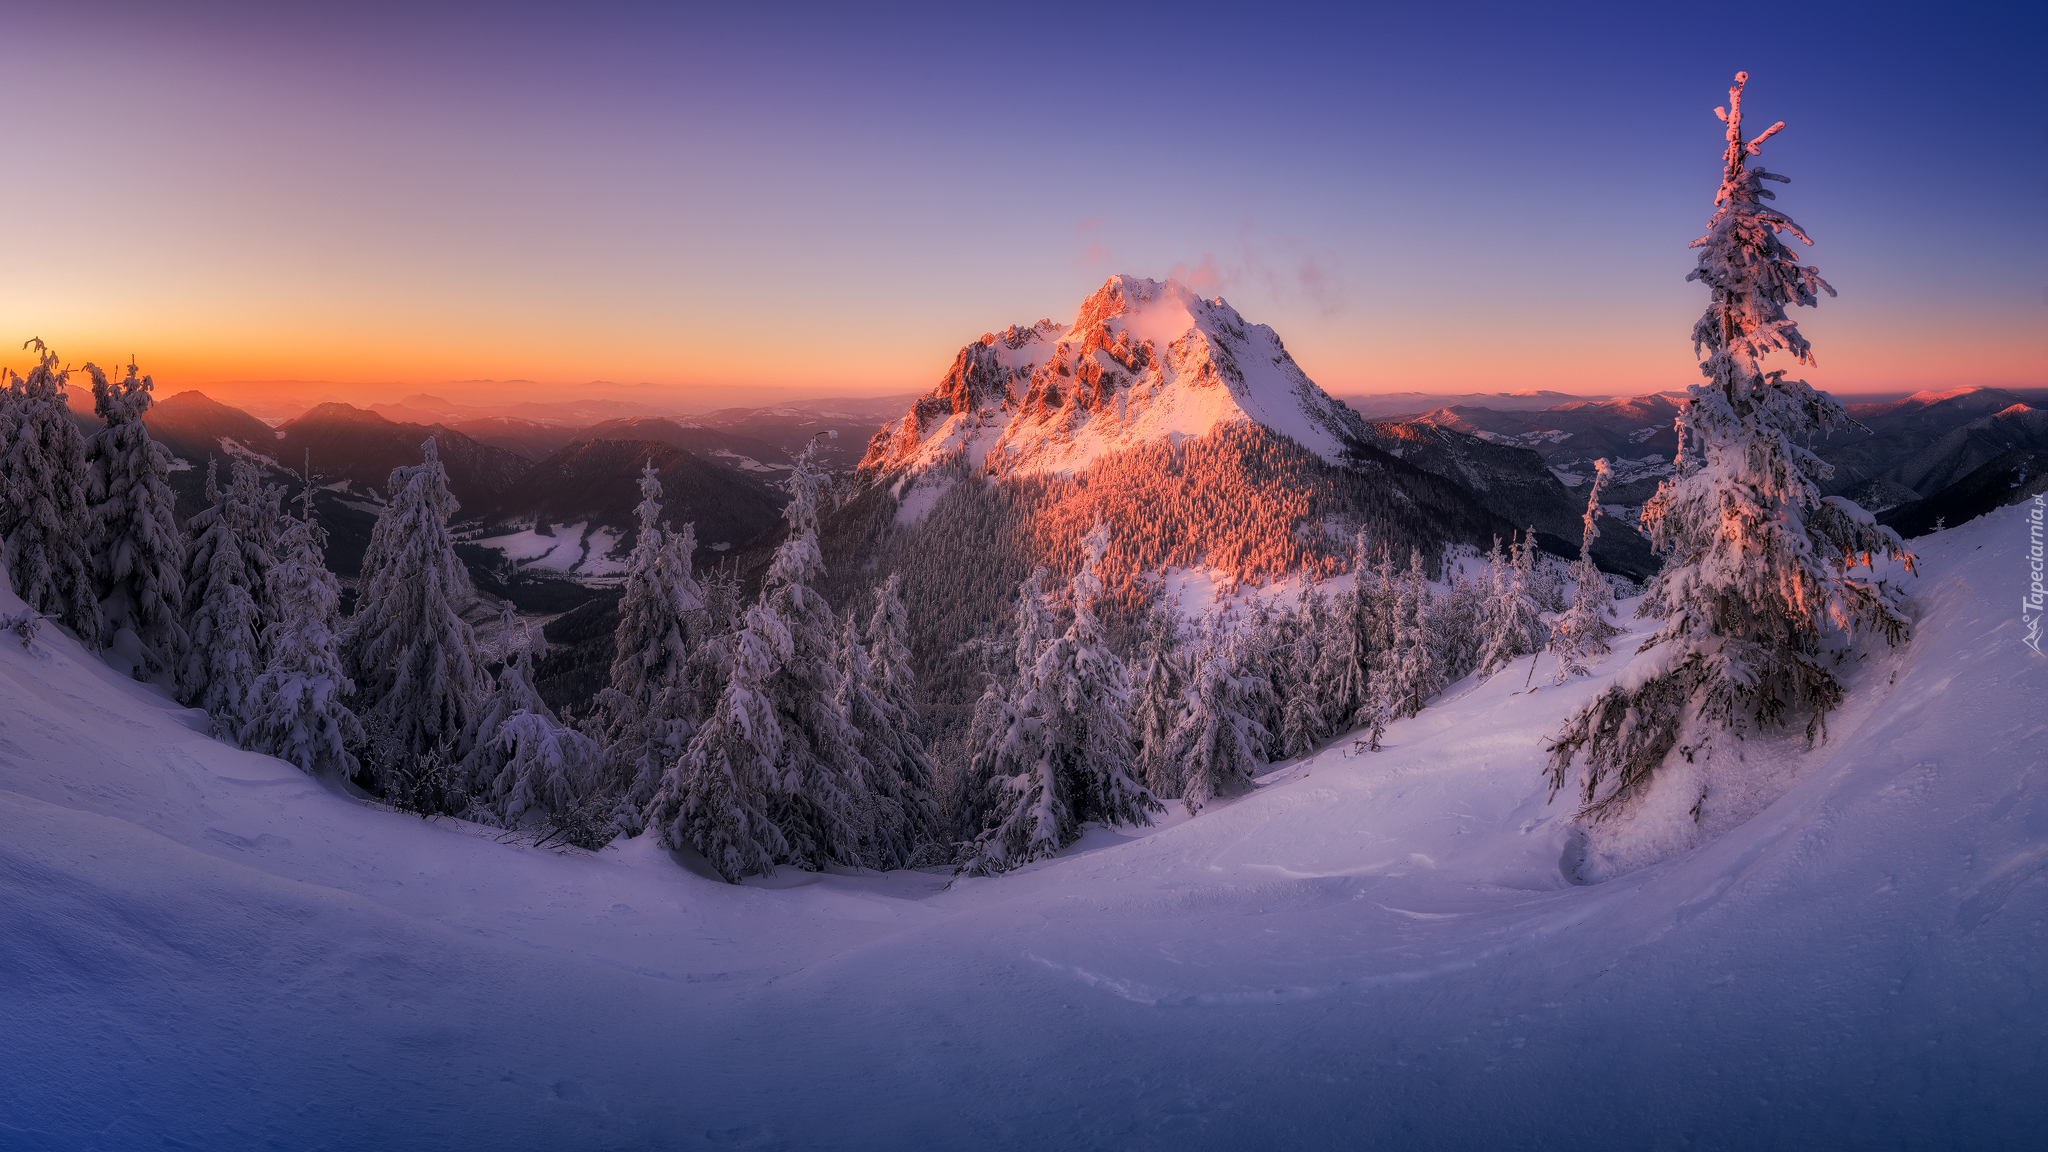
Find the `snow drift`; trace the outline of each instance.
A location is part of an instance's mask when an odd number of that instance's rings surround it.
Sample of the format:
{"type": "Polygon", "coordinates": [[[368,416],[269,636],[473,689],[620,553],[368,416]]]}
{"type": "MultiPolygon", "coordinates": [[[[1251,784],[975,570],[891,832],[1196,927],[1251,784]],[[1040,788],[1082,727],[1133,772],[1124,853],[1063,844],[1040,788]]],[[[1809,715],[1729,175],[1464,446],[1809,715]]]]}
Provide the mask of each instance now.
{"type": "Polygon", "coordinates": [[[202,717],[115,673],[50,626],[28,645],[0,635],[0,1069],[0,1145],[29,1149],[163,1146],[313,1148],[1303,1147],[2020,1145],[2048,1119],[2039,1085],[2048,1051],[2048,729],[2038,711],[2048,667],[2022,644],[2014,599],[2026,572],[2024,507],[1924,539],[1916,639],[1856,664],[1827,744],[1784,765],[1777,798],[1717,837],[1599,884],[1571,883],[1580,844],[1566,802],[1545,803],[1542,739],[1630,661],[1630,637],[1584,681],[1526,693],[1513,669],[1389,728],[1385,753],[1350,756],[1348,740],[1275,769],[1251,795],[1139,834],[1097,828],[1061,857],[999,878],[958,880],[915,872],[778,876],[731,887],[643,836],[593,854],[534,850],[450,820],[429,824],[342,796],[285,764],[209,741],[202,717]]]}

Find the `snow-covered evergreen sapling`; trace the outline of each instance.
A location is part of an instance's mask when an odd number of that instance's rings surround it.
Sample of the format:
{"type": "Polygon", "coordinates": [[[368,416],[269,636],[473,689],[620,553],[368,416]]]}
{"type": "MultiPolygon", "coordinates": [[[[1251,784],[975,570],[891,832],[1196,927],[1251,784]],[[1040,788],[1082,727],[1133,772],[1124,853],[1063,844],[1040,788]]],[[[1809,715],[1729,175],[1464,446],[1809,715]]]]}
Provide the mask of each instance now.
{"type": "Polygon", "coordinates": [[[1063,636],[1041,639],[1047,616],[1029,581],[1019,596],[1017,638],[1018,676],[988,726],[977,725],[972,767],[981,784],[986,823],[964,870],[990,875],[1051,855],[1078,839],[1082,823],[1147,824],[1162,806],[1136,778],[1127,713],[1129,693],[1125,666],[1104,641],[1093,603],[1103,587],[1096,569],[1108,547],[1108,530],[1099,524],[1083,541],[1084,559],[1070,586],[1072,622],[1063,636]]]}
{"type": "Polygon", "coordinates": [[[868,767],[857,799],[863,861],[873,868],[892,869],[908,866],[918,850],[937,836],[938,816],[933,797],[937,771],[916,729],[917,716],[911,694],[914,683],[908,646],[908,614],[900,596],[901,577],[893,574],[876,592],[876,605],[863,638],[850,613],[842,643],[841,705],[860,738],[859,750],[868,767]]]}
{"type": "Polygon", "coordinates": [[[63,621],[89,646],[99,646],[104,631],[92,553],[93,523],[88,494],[87,444],[68,409],[65,388],[70,371],[58,369],[59,358],[37,339],[26,343],[38,360],[26,378],[7,372],[7,387],[0,392],[0,498],[0,554],[16,592],[34,612],[63,621]]]}
{"type": "Polygon", "coordinates": [[[1137,683],[1132,696],[1132,729],[1138,773],[1156,797],[1178,797],[1181,786],[1181,766],[1173,752],[1172,737],[1187,709],[1186,691],[1188,676],[1184,652],[1183,623],[1175,609],[1155,604],[1145,620],[1145,634],[1137,654],[1137,683]]]}
{"type": "Polygon", "coordinates": [[[692,572],[692,554],[696,547],[693,523],[674,531],[661,521],[662,488],[650,458],[640,478],[639,532],[624,575],[609,687],[600,692],[588,724],[604,746],[610,786],[621,795],[620,815],[627,828],[638,831],[641,811],[652,798],[664,773],[684,754],[700,713],[690,674],[693,651],[704,643],[705,597],[692,572]]]}
{"type": "Polygon", "coordinates": [[[279,539],[279,557],[268,574],[270,599],[277,607],[277,620],[266,627],[261,639],[268,655],[264,671],[255,683],[246,746],[291,762],[307,773],[335,772],[348,777],[359,767],[351,751],[365,740],[362,726],[346,702],[355,688],[344,672],[339,647],[339,585],[324,561],[326,534],[313,514],[310,472],[300,502],[300,516],[288,522],[279,539]]]}
{"type": "Polygon", "coordinates": [[[645,815],[669,848],[694,847],[730,882],[787,863],[808,870],[859,861],[858,832],[854,824],[856,799],[866,766],[858,750],[858,736],[838,705],[839,686],[833,612],[811,584],[826,571],[817,543],[818,510],[825,480],[808,445],[787,484],[792,499],[783,511],[790,532],[772,560],[758,600],[730,641],[731,670],[719,699],[679,761],[666,774],[645,815]]]}
{"type": "Polygon", "coordinates": [[[130,363],[123,381],[111,383],[103,370],[89,363],[84,368],[92,376],[96,412],[107,425],[88,444],[88,498],[92,511],[92,534],[96,576],[107,638],[111,644],[124,628],[135,638],[139,658],[135,673],[139,678],[175,669],[185,650],[183,561],[184,542],[175,520],[175,497],[169,484],[170,451],[151,438],[143,417],[152,402],[153,381],[130,363]]]}
{"type": "Polygon", "coordinates": [[[1174,736],[1173,745],[1184,766],[1183,805],[1190,814],[1197,813],[1213,796],[1238,794],[1251,788],[1258,766],[1266,761],[1263,744],[1267,731],[1253,718],[1272,689],[1267,679],[1237,673],[1234,648],[1221,625],[1214,627],[1195,663],[1189,708],[1174,736]]]}
{"type": "Polygon", "coordinates": [[[1279,734],[1283,756],[1305,756],[1326,734],[1325,707],[1317,674],[1322,662],[1322,650],[1334,640],[1326,601],[1304,572],[1302,590],[1297,602],[1295,635],[1283,654],[1290,675],[1283,696],[1281,728],[1279,734]]]}
{"type": "Polygon", "coordinates": [[[461,742],[487,684],[473,632],[460,613],[476,596],[453,546],[447,523],[458,508],[432,437],[422,444],[423,463],[395,468],[388,481],[389,500],[376,522],[363,562],[356,609],[347,624],[345,647],[348,670],[357,687],[360,713],[373,734],[371,767],[381,787],[389,787],[420,758],[447,746],[447,757],[459,761],[470,749],[461,742]]]}
{"type": "Polygon", "coordinates": [[[279,618],[271,594],[270,578],[276,563],[277,532],[282,488],[264,484],[253,462],[238,458],[232,463],[229,487],[218,488],[216,464],[209,460],[204,494],[211,504],[188,521],[190,537],[184,574],[188,611],[185,628],[189,642],[176,679],[182,701],[207,710],[215,737],[242,744],[255,717],[254,687],[266,664],[262,641],[266,627],[279,618]]]}
{"type": "Polygon", "coordinates": [[[1595,462],[1596,469],[1583,519],[1581,554],[1570,571],[1576,586],[1570,607],[1552,626],[1549,648],[1560,659],[1555,681],[1562,684],[1568,677],[1589,675],[1582,661],[1591,656],[1608,654],[1611,640],[1621,630],[1610,622],[1614,594],[1590,556],[1593,542],[1598,536],[1599,498],[1612,474],[1608,461],[1604,457],[1595,462]]]}
{"type": "Polygon", "coordinates": [[[1389,638],[1379,637],[1377,629],[1374,572],[1364,532],[1357,535],[1352,556],[1353,588],[1335,598],[1311,683],[1325,734],[1339,732],[1366,722],[1372,710],[1372,666],[1377,652],[1384,651],[1389,638]]]}
{"type": "Polygon", "coordinates": [[[1411,549],[1411,566],[1399,583],[1396,613],[1396,633],[1388,694],[1386,698],[1386,714],[1390,719],[1417,715],[1445,686],[1431,630],[1433,626],[1431,599],[1419,549],[1411,549]]]}
{"type": "Polygon", "coordinates": [[[1535,550],[1533,530],[1512,546],[1504,559],[1498,537],[1489,556],[1488,595],[1480,630],[1477,669],[1482,679],[1489,677],[1520,657],[1541,651],[1548,634],[1535,593],[1535,550]]]}
{"type": "MultiPolygon", "coordinates": [[[[545,640],[518,620],[510,602],[506,602],[499,642],[501,665],[490,692],[477,706],[462,742],[470,749],[460,764],[460,779],[470,802],[467,816],[505,828],[552,828],[578,815],[602,788],[600,748],[591,738],[562,724],[533,688],[533,660],[545,651],[545,640]]],[[[588,848],[602,844],[609,836],[580,829],[570,840],[588,848]]]]}
{"type": "Polygon", "coordinates": [[[1820,293],[1834,291],[1778,238],[1782,232],[1812,242],[1788,217],[1763,203],[1774,196],[1762,183],[1787,179],[1746,164],[1783,123],[1744,141],[1741,100],[1747,74],[1738,72],[1728,108],[1715,110],[1727,125],[1723,176],[1696,269],[1688,275],[1711,288],[1711,302],[1692,332],[1706,382],[1691,386],[1676,422],[1681,440],[1675,472],[1644,507],[1643,526],[1667,560],[1644,602],[1644,613],[1663,616],[1664,624],[1640,649],[1660,656],[1628,684],[1612,686],[1572,718],[1549,749],[1552,793],[1564,786],[1575,759],[1584,766],[1577,788],[1586,813],[1604,816],[1639,792],[1674,748],[1697,756],[1718,731],[1780,726],[1803,713],[1811,741],[1843,693],[1823,651],[1828,641],[1868,631],[1897,644],[1909,630],[1898,591],[1867,572],[1875,555],[1898,556],[1911,564],[1896,535],[1847,500],[1822,497],[1817,486],[1832,470],[1805,446],[1811,436],[1849,422],[1837,400],[1759,363],[1772,350],[1787,350],[1798,363],[1813,363],[1810,346],[1786,311],[1788,305],[1814,306],[1820,293]]]}

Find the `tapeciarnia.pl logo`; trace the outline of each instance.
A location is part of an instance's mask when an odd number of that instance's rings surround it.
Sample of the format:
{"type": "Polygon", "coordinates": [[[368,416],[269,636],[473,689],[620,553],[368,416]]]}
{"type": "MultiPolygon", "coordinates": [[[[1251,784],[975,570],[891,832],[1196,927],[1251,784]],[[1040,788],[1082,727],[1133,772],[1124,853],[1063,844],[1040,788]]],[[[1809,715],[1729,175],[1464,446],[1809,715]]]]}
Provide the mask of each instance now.
{"type": "Polygon", "coordinates": [[[2048,513],[2048,492],[2033,496],[2027,522],[2031,544],[2027,553],[2030,581],[2023,599],[2021,620],[2025,631],[2021,641],[2038,654],[2042,654],[2041,631],[2044,603],[2048,603],[2048,588],[2044,588],[2044,561],[2044,526],[2044,513],[2048,513]]]}

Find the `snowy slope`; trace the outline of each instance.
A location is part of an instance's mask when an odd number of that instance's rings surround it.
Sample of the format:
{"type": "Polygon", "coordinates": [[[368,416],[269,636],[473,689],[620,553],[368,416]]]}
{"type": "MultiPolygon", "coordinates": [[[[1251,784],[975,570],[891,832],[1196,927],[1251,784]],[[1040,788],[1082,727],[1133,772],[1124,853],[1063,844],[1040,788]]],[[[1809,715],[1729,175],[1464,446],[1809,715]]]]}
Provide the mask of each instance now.
{"type": "Polygon", "coordinates": [[[1288,436],[1332,464],[1341,461],[1347,436],[1357,436],[1361,421],[1303,374],[1270,326],[1249,324],[1222,298],[1201,299],[1181,284],[1118,275],[1083,302],[1073,326],[1048,321],[989,334],[962,349],[944,381],[899,420],[883,427],[872,440],[861,467],[881,472],[926,468],[957,453],[999,474],[1073,473],[1104,454],[1164,438],[1203,435],[1221,423],[1252,422],[1288,436]]]}
{"type": "Polygon", "coordinates": [[[1008,876],[953,884],[920,874],[779,877],[733,888],[676,863],[645,838],[592,855],[557,855],[365,807],[280,764],[205,740],[194,715],[109,672],[60,636],[0,645],[0,1147],[510,1148],[2022,1146],[2048,1121],[2048,755],[2039,706],[2048,665],[2021,645],[2014,601],[2025,571],[2022,507],[1922,540],[1921,631],[1911,647],[1859,663],[1827,746],[1782,768],[1782,795],[1708,843],[1598,885],[1569,884],[1560,864],[1581,849],[1539,785],[1540,741],[1600,680],[1522,693],[1523,669],[1453,690],[1371,756],[1339,746],[1276,770],[1255,794],[1143,835],[1096,829],[1069,855],[1008,876]]]}

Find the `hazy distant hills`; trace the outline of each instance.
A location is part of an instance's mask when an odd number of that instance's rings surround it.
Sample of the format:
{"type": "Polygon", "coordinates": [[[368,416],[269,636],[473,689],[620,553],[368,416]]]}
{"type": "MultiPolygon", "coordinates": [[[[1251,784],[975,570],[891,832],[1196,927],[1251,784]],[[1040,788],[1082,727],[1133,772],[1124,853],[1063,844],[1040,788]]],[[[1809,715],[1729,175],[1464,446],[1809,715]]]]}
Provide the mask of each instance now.
{"type": "Polygon", "coordinates": [[[237,408],[217,402],[198,391],[188,391],[157,399],[143,418],[153,438],[166,444],[173,454],[202,468],[208,456],[222,457],[236,450],[223,444],[227,440],[252,452],[275,456],[278,436],[271,426],[237,408]]]}
{"type": "Polygon", "coordinates": [[[2048,490],[2048,452],[2037,448],[2015,447],[1992,458],[1930,497],[1902,504],[1879,516],[1879,520],[1909,539],[1935,530],[1937,526],[1955,527],[1998,508],[2020,502],[2048,490]]]}
{"type": "Polygon", "coordinates": [[[627,539],[637,530],[638,485],[645,463],[653,462],[662,485],[664,518],[675,525],[694,521],[700,547],[714,552],[749,542],[778,522],[784,497],[757,477],[718,457],[695,452],[648,437],[625,439],[599,437],[581,439],[533,465],[522,478],[478,513],[486,521],[557,525],[578,523],[615,528],[627,539]]]}
{"type": "Polygon", "coordinates": [[[507,450],[530,460],[540,460],[570,443],[582,435],[582,429],[572,426],[547,424],[511,417],[483,417],[451,421],[448,426],[482,443],[507,450]]]}
{"type": "Polygon", "coordinates": [[[1970,423],[2015,408],[2027,409],[2029,403],[2013,393],[1993,388],[1971,388],[1921,393],[1894,402],[1849,404],[1850,414],[1870,431],[1839,430],[1814,449],[1837,469],[1830,488],[1839,493],[1860,481],[1881,477],[1901,483],[1926,497],[1998,453],[1982,454],[1969,468],[1955,469],[1960,458],[1954,445],[1936,454],[1951,459],[1945,465],[1936,458],[1917,459],[1946,436],[1970,423]]]}
{"type": "Polygon", "coordinates": [[[324,403],[277,428],[276,450],[286,468],[296,468],[309,456],[315,473],[330,480],[344,479],[364,491],[384,492],[393,468],[420,462],[423,444],[430,436],[435,440],[437,455],[448,473],[451,490],[465,508],[479,508],[504,492],[531,467],[531,462],[513,452],[481,443],[442,424],[423,425],[389,420],[380,414],[340,403],[324,403]]]}
{"type": "MultiPolygon", "coordinates": [[[[1923,392],[1895,400],[1848,404],[1848,410],[1866,429],[1840,429],[1812,446],[1836,471],[1823,490],[1851,498],[1873,511],[1884,512],[1933,497],[1998,459],[2015,468],[2007,453],[2048,451],[2048,415],[2041,402],[2006,390],[1982,387],[1923,392]]],[[[1505,446],[1532,450],[1560,477],[1575,486],[1590,477],[1592,460],[1605,456],[1616,468],[1618,481],[1603,502],[1632,507],[1640,504],[1671,471],[1678,394],[1663,393],[1622,399],[1571,401],[1534,409],[1523,404],[1527,394],[1510,397],[1518,406],[1452,405],[1390,418],[1374,427],[1400,423],[1436,426],[1505,446]]],[[[1978,476],[1951,503],[1955,509],[1977,506],[1989,490],[1978,476]]]]}
{"type": "Polygon", "coordinates": [[[570,443],[575,444],[596,440],[651,441],[717,461],[726,467],[744,472],[765,483],[772,483],[786,477],[793,465],[791,454],[768,441],[715,428],[658,417],[636,417],[603,422],[578,432],[570,443]]]}
{"type": "MultiPolygon", "coordinates": [[[[392,468],[420,461],[422,443],[431,435],[462,509],[458,519],[487,527],[486,534],[579,522],[610,530],[623,549],[635,531],[641,466],[653,459],[664,485],[665,519],[696,522],[705,564],[778,524],[783,496],[776,484],[792,465],[783,443],[799,446],[815,431],[821,416],[804,410],[722,412],[720,420],[767,433],[769,439],[666,417],[615,414],[625,405],[607,400],[541,408],[548,421],[610,413],[581,425],[475,413],[444,422],[449,407],[425,395],[368,410],[333,401],[316,406],[276,427],[194,390],[160,398],[145,417],[153,434],[179,461],[171,476],[182,516],[202,509],[205,463],[240,457],[258,461],[274,482],[288,485],[309,458],[319,492],[315,505],[330,534],[329,564],[346,578],[355,576],[392,468]]],[[[589,597],[550,572],[525,573],[484,548],[462,548],[479,586],[512,598],[530,611],[557,612],[589,597]]]]}
{"type": "MultiPolygon", "coordinates": [[[[1482,505],[1519,529],[1535,528],[1543,548],[1557,555],[1576,556],[1582,531],[1587,489],[1582,485],[1568,488],[1534,448],[1462,432],[1427,419],[1407,422],[1373,421],[1366,424],[1367,439],[1376,447],[1426,471],[1451,479],[1473,494],[1482,505]]],[[[1655,573],[1659,564],[1645,539],[1630,525],[1610,516],[1603,518],[1592,556],[1602,568],[1642,582],[1655,573]]]]}

